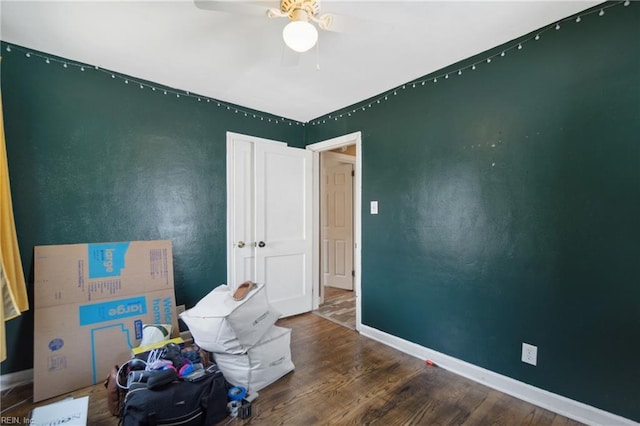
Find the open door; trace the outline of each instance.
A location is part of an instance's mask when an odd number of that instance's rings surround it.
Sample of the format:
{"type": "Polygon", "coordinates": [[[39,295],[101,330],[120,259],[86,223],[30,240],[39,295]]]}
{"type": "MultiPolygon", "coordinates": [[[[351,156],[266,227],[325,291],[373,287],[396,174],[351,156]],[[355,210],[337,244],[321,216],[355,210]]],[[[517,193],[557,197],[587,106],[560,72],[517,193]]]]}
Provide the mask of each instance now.
{"type": "Polygon", "coordinates": [[[341,162],[339,154],[327,152],[321,155],[322,172],[320,188],[321,199],[320,206],[321,235],[322,247],[321,252],[322,274],[322,287],[326,286],[349,290],[353,290],[354,273],[353,256],[354,251],[353,234],[353,164],[349,162],[341,162]]]}
{"type": "Polygon", "coordinates": [[[270,304],[284,316],[288,316],[310,311],[312,306],[312,153],[306,150],[288,147],[283,143],[231,133],[227,135],[228,159],[228,251],[229,255],[228,268],[229,285],[234,288],[246,280],[265,284],[270,304]]]}

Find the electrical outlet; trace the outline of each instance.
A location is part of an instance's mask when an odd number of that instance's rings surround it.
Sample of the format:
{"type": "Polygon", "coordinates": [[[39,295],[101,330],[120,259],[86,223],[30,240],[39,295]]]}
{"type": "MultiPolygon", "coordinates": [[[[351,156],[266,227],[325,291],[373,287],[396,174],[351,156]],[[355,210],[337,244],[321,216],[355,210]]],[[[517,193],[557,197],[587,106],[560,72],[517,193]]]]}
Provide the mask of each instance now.
{"type": "Polygon", "coordinates": [[[537,346],[531,345],[526,343],[522,343],[522,362],[524,362],[536,366],[537,364],[537,346]]]}

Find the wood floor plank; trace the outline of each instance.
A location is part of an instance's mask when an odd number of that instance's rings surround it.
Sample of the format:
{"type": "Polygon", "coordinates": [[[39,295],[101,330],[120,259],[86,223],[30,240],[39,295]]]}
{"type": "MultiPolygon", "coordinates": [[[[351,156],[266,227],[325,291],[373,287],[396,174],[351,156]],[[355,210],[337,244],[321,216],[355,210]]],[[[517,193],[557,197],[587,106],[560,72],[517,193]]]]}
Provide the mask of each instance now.
{"type": "MultiPolygon", "coordinates": [[[[292,328],[291,352],[296,369],[260,392],[252,407],[252,416],[247,419],[226,419],[218,425],[413,425],[534,425],[577,426],[579,423],[494,390],[437,367],[427,366],[424,362],[373,340],[360,336],[357,332],[312,314],[278,320],[278,325],[292,328]]],[[[31,400],[32,386],[28,385],[2,391],[2,416],[28,418],[31,408],[65,398],[68,394],[35,404],[31,400]]],[[[116,426],[119,420],[108,413],[106,402],[106,391],[101,383],[70,393],[75,397],[89,395],[89,425],[116,426]]]]}

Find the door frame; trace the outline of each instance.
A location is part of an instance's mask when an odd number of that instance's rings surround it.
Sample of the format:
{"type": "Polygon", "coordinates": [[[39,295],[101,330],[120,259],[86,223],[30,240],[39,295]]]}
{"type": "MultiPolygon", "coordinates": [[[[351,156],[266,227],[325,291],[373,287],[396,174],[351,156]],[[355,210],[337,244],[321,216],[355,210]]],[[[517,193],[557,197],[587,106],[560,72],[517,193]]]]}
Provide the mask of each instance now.
{"type": "Polygon", "coordinates": [[[320,249],[320,158],[320,152],[331,150],[350,145],[356,145],[356,151],[354,185],[354,203],[353,207],[354,221],[354,267],[355,271],[354,286],[356,305],[356,330],[360,332],[361,324],[361,302],[362,298],[361,275],[361,231],[362,193],[361,189],[362,175],[362,140],[361,131],[348,134],[308,145],[306,149],[313,151],[313,190],[312,194],[313,200],[313,279],[313,310],[318,309],[320,302],[320,249]]]}

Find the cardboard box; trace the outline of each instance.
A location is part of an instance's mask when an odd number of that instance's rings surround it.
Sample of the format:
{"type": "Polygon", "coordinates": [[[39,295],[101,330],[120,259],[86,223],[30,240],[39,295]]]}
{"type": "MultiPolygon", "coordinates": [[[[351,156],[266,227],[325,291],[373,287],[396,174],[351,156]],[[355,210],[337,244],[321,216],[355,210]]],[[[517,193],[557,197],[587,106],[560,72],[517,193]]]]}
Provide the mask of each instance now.
{"type": "Polygon", "coordinates": [[[132,348],[138,346],[142,337],[142,324],[173,324],[174,336],[179,332],[175,304],[171,242],[164,240],[90,244],[82,244],[35,247],[34,354],[34,402],[104,381],[114,364],[120,365],[131,357],[132,348]]]}

